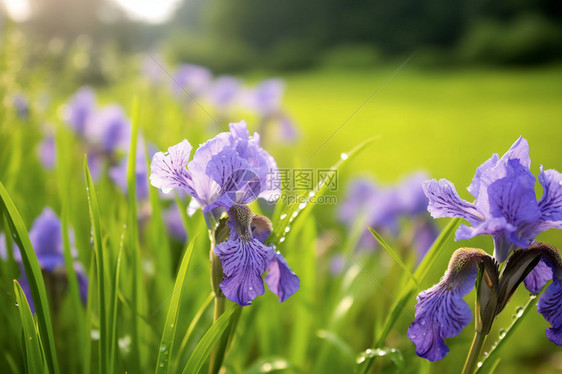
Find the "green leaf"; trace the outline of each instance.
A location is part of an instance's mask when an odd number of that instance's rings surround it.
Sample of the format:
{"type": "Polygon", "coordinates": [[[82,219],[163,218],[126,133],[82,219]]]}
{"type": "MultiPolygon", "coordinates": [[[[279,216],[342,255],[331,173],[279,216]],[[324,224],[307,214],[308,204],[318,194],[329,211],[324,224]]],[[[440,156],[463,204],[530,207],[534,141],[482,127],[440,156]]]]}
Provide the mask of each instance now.
{"type": "Polygon", "coordinates": [[[390,358],[395,365],[398,373],[404,372],[405,364],[404,359],[402,354],[400,350],[387,348],[389,349],[368,349],[360,354],[357,359],[357,364],[359,365],[356,372],[358,374],[366,374],[377,357],[386,357],[390,358]]]}
{"type": "Polygon", "coordinates": [[[190,337],[205,311],[207,310],[211,303],[214,299],[214,292],[211,292],[205,300],[191,321],[185,334],[180,345],[179,351],[175,354],[176,358],[174,368],[175,368],[174,372],[179,372],[178,368],[180,367],[180,363],[182,359],[183,353],[187,347],[188,342],[190,337]]]}
{"type": "MultiPolygon", "coordinates": [[[[488,355],[482,360],[482,365],[476,369],[475,373],[492,373],[499,362],[500,357],[499,355],[503,347],[526,316],[535,306],[541,294],[537,295],[531,295],[525,305],[517,307],[511,324],[507,330],[501,331],[500,329],[500,338],[491,348],[488,355]]],[[[544,292],[545,287],[541,293],[544,292]]]]}
{"type": "Polygon", "coordinates": [[[38,326],[48,368],[51,373],[55,374],[59,374],[59,367],[57,359],[50,314],[45,285],[36,255],[30,241],[29,236],[22,219],[18,211],[3,184],[0,181],[0,208],[4,213],[9,226],[16,243],[20,249],[23,264],[29,284],[36,312],[38,326]]]}
{"type": "Polygon", "coordinates": [[[236,319],[241,312],[242,308],[239,304],[234,304],[224,312],[208,330],[199,342],[182,372],[184,374],[194,374],[199,373],[202,367],[208,358],[215,345],[218,343],[222,336],[229,326],[232,319],[236,319]]]}
{"type": "MultiPolygon", "coordinates": [[[[437,259],[442,253],[447,243],[452,239],[457,228],[460,222],[460,218],[453,218],[441,233],[427,253],[422,261],[413,274],[414,278],[421,282],[425,279],[431,268],[437,259]]],[[[375,334],[375,347],[382,347],[388,334],[402,313],[410,303],[410,299],[419,291],[419,287],[411,280],[402,290],[401,295],[387,316],[380,333],[375,334]]]]}
{"type": "Polygon", "coordinates": [[[16,305],[18,308],[23,330],[23,336],[28,373],[44,373],[44,358],[36,328],[30,308],[24,293],[18,282],[14,279],[14,289],[16,297],[16,305]]]}
{"type": "Polygon", "coordinates": [[[246,374],[250,374],[271,373],[279,371],[283,371],[291,368],[292,366],[289,361],[283,358],[279,357],[273,357],[271,358],[259,359],[244,372],[246,374]]]}
{"type": "MultiPolygon", "coordinates": [[[[295,220],[309,205],[312,200],[321,196],[325,193],[330,181],[336,174],[340,170],[352,159],[356,156],[368,145],[375,139],[372,138],[365,141],[354,148],[343,157],[333,166],[320,183],[310,191],[302,194],[298,197],[297,202],[287,206],[283,209],[283,213],[278,217],[274,217],[273,225],[274,229],[267,241],[277,246],[285,240],[284,236],[289,231],[291,226],[295,220]]],[[[277,208],[275,213],[278,213],[277,208]]]]}
{"type": "Polygon", "coordinates": [[[99,349],[99,366],[101,371],[108,373],[113,371],[110,361],[110,352],[111,346],[110,339],[111,335],[109,322],[111,318],[106,304],[108,296],[106,293],[105,281],[106,275],[103,243],[102,242],[99,205],[92,178],[89,170],[86,156],[84,160],[84,166],[86,181],[89,210],[91,224],[93,237],[95,260],[97,268],[99,321],[100,328],[99,349]]]}
{"type": "Polygon", "coordinates": [[[419,288],[420,286],[418,281],[407,266],[403,262],[400,257],[376,231],[370,227],[367,227],[371,233],[375,238],[387,252],[398,264],[404,271],[405,274],[409,276],[409,278],[413,281],[415,285],[419,288]]]}
{"type": "Polygon", "coordinates": [[[157,360],[156,373],[168,373],[169,369],[169,365],[171,360],[170,356],[172,351],[180,308],[180,303],[183,291],[183,286],[192,255],[196,237],[194,237],[188,246],[181,262],[176,279],[172,295],[162,336],[157,360]]]}
{"type": "MultiPolygon", "coordinates": [[[[140,256],[140,251],[138,243],[138,223],[136,193],[136,160],[138,129],[138,98],[134,96],[132,107],[132,130],[128,155],[127,174],[127,184],[128,206],[127,222],[128,232],[128,250],[131,255],[132,271],[131,281],[132,283],[132,298],[131,302],[135,311],[142,314],[142,309],[140,304],[141,290],[142,285],[139,274],[141,273],[140,256]]],[[[132,359],[133,365],[131,371],[135,372],[139,371],[145,356],[141,354],[141,338],[139,318],[134,313],[132,324],[132,359]]]]}

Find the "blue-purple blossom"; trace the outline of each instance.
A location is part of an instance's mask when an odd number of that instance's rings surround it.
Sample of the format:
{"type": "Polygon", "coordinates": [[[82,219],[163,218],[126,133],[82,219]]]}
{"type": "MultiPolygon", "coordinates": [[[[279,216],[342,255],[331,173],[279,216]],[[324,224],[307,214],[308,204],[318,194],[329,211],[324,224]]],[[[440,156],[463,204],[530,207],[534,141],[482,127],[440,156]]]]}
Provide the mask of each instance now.
{"type": "Polygon", "coordinates": [[[131,130],[131,126],[129,120],[121,107],[115,104],[110,104],[94,112],[90,118],[88,119],[86,133],[89,138],[88,141],[100,148],[105,153],[110,154],[119,149],[126,149],[129,144],[131,130]]]}
{"type": "Polygon", "coordinates": [[[431,361],[441,360],[448,354],[449,350],[443,339],[458,335],[462,330],[472,319],[472,313],[468,304],[463,300],[463,296],[469,293],[474,286],[478,270],[478,265],[487,254],[483,250],[473,249],[459,249],[451,258],[448,269],[438,284],[420,293],[417,298],[415,319],[408,329],[408,337],[416,346],[416,354],[431,361]]]}
{"type": "MultiPolygon", "coordinates": [[[[65,262],[62,235],[62,227],[60,221],[53,211],[49,208],[45,208],[39,217],[36,218],[29,232],[29,237],[41,269],[48,274],[55,273],[65,270],[65,262]]],[[[14,259],[19,262],[22,273],[19,282],[24,292],[33,311],[34,306],[28,281],[21,265],[22,259],[18,248],[14,247],[14,259]]],[[[79,290],[84,303],[87,297],[88,283],[83,266],[76,261],[73,265],[77,275],[79,286],[79,290]]],[[[5,238],[0,235],[0,253],[2,258],[5,258],[5,238]]],[[[70,234],[71,247],[74,245],[74,238],[71,231],[70,234]]]]}
{"type": "Polygon", "coordinates": [[[56,153],[55,140],[53,134],[48,134],[39,145],[38,152],[39,159],[41,163],[46,170],[51,170],[54,168],[56,161],[56,153]]]}
{"type": "Polygon", "coordinates": [[[434,218],[447,217],[459,217],[467,220],[471,226],[461,225],[456,233],[456,240],[468,239],[478,235],[493,235],[495,250],[494,255],[498,261],[503,262],[516,247],[527,248],[532,244],[538,234],[550,228],[562,228],[562,175],[555,170],[540,170],[539,181],[544,190],[542,199],[537,202],[534,189],[536,179],[531,172],[528,144],[524,138],[519,138],[504,156],[500,158],[495,154],[478,168],[475,176],[468,190],[476,200],[474,204],[461,199],[452,183],[444,179],[427,181],[424,185],[424,190],[430,201],[428,209],[434,218]]]}
{"type": "Polygon", "coordinates": [[[150,178],[151,184],[164,192],[168,192],[174,189],[185,193],[193,197],[193,201],[207,213],[216,208],[227,208],[236,203],[247,204],[259,197],[271,201],[276,200],[280,193],[275,180],[277,168],[275,161],[260,145],[260,139],[257,133],[250,137],[245,123],[246,122],[230,123],[230,132],[221,133],[198,148],[190,162],[192,147],[187,140],[169,148],[167,153],[159,152],[154,155],[151,165],[151,173],[150,178]]]}
{"type": "Polygon", "coordinates": [[[220,76],[213,81],[206,94],[206,96],[213,105],[220,111],[226,111],[229,107],[235,100],[240,91],[240,83],[238,79],[230,76],[220,76]]]}
{"type": "MultiPolygon", "coordinates": [[[[396,235],[400,226],[400,220],[404,217],[415,222],[413,241],[420,258],[427,251],[437,236],[437,233],[432,222],[428,221],[426,210],[428,199],[423,193],[422,184],[427,178],[424,172],[416,172],[393,186],[378,186],[369,178],[357,178],[350,183],[344,203],[340,205],[339,219],[351,229],[358,219],[365,220],[366,225],[380,231],[396,235]]],[[[376,246],[377,242],[369,231],[365,230],[360,239],[359,248],[371,248],[376,246]]]]}
{"type": "Polygon", "coordinates": [[[95,110],[96,104],[96,99],[94,91],[88,87],[84,87],[77,92],[66,106],[64,113],[64,120],[76,133],[78,135],[82,137],[86,136],[87,122],[95,110]]]}
{"type": "Polygon", "coordinates": [[[264,285],[263,274],[268,271],[265,281],[272,292],[278,296],[280,303],[284,301],[298,290],[300,286],[300,282],[297,276],[291,271],[282,255],[274,250],[273,246],[264,244],[263,240],[268,236],[269,226],[261,219],[256,220],[248,207],[240,204],[234,204],[228,211],[229,216],[228,223],[230,230],[230,235],[228,240],[220,243],[215,247],[214,252],[218,257],[221,263],[225,279],[219,285],[226,298],[243,306],[250,305],[253,299],[264,293],[264,285]]]}
{"type": "Polygon", "coordinates": [[[186,95],[186,90],[190,95],[197,96],[203,93],[208,87],[212,78],[212,73],[206,68],[201,66],[190,64],[183,64],[178,67],[173,76],[172,89],[175,94],[179,96],[186,95]]]}

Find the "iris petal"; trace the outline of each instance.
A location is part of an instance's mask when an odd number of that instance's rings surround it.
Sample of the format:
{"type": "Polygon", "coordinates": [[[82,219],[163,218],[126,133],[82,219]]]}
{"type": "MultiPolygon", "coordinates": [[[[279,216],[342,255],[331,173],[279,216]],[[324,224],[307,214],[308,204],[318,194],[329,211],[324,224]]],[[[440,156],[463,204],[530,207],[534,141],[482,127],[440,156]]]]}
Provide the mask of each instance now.
{"type": "Polygon", "coordinates": [[[265,281],[271,291],[279,297],[279,302],[283,302],[300,289],[300,280],[296,274],[291,270],[283,256],[278,252],[276,252],[268,267],[268,273],[265,279],[265,281]]]}

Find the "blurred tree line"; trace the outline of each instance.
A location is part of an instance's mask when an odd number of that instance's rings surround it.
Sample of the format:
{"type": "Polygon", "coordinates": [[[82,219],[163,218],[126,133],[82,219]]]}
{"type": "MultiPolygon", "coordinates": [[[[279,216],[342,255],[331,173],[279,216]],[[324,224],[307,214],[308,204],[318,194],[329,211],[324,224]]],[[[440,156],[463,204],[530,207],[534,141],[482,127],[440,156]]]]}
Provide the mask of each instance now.
{"type": "Polygon", "coordinates": [[[457,63],[517,64],[547,63],[562,58],[562,2],[555,0],[382,0],[375,1],[343,0],[286,0],[277,2],[265,0],[182,0],[168,23],[155,25],[129,20],[120,8],[108,0],[30,0],[33,11],[32,17],[21,26],[39,42],[51,43],[53,39],[64,41],[64,45],[71,49],[72,42],[87,35],[92,56],[102,56],[108,49],[126,53],[147,50],[160,50],[172,63],[189,62],[203,64],[218,72],[254,69],[299,69],[322,65],[353,67],[368,66],[387,59],[399,58],[417,51],[416,61],[433,65],[457,63]]]}
{"type": "Polygon", "coordinates": [[[173,21],[178,27],[190,16],[198,20],[198,31],[187,38],[180,33],[174,34],[168,40],[169,51],[175,59],[196,61],[221,69],[228,67],[243,68],[248,66],[281,69],[302,68],[323,64],[358,66],[371,64],[380,59],[398,57],[417,51],[423,61],[434,64],[442,62],[510,64],[528,64],[548,62],[562,58],[562,3],[558,0],[385,0],[371,1],[349,0],[286,0],[278,2],[259,0],[184,0],[173,21]]]}

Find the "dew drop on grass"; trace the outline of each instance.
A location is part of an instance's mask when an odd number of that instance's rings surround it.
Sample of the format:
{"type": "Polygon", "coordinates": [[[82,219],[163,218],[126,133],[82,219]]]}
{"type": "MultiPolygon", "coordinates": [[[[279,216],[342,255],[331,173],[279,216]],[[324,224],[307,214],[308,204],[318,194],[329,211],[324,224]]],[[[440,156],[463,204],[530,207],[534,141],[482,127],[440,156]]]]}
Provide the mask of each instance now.
{"type": "Polygon", "coordinates": [[[514,317],[517,318],[521,317],[522,316],[524,311],[524,307],[522,306],[520,306],[516,308],[516,311],[514,317]]]}
{"type": "Polygon", "coordinates": [[[503,328],[499,330],[499,339],[503,339],[506,335],[506,331],[507,333],[506,329],[503,329],[503,328]]]}
{"type": "Polygon", "coordinates": [[[159,367],[163,368],[164,367],[164,363],[160,363],[159,366],[159,367]]]}
{"type": "Polygon", "coordinates": [[[18,307],[19,307],[19,305],[16,301],[15,306],[18,307]]]}
{"type": "Polygon", "coordinates": [[[478,362],[477,366],[480,368],[482,366],[482,362],[478,362]]]}
{"type": "Polygon", "coordinates": [[[164,352],[166,349],[166,347],[165,346],[161,346],[160,348],[160,352],[164,352]]]}
{"type": "Polygon", "coordinates": [[[285,219],[287,216],[287,214],[283,213],[280,217],[281,220],[285,219]]]}
{"type": "Polygon", "coordinates": [[[348,156],[346,153],[342,153],[341,156],[340,156],[342,160],[347,160],[348,156]]]}

